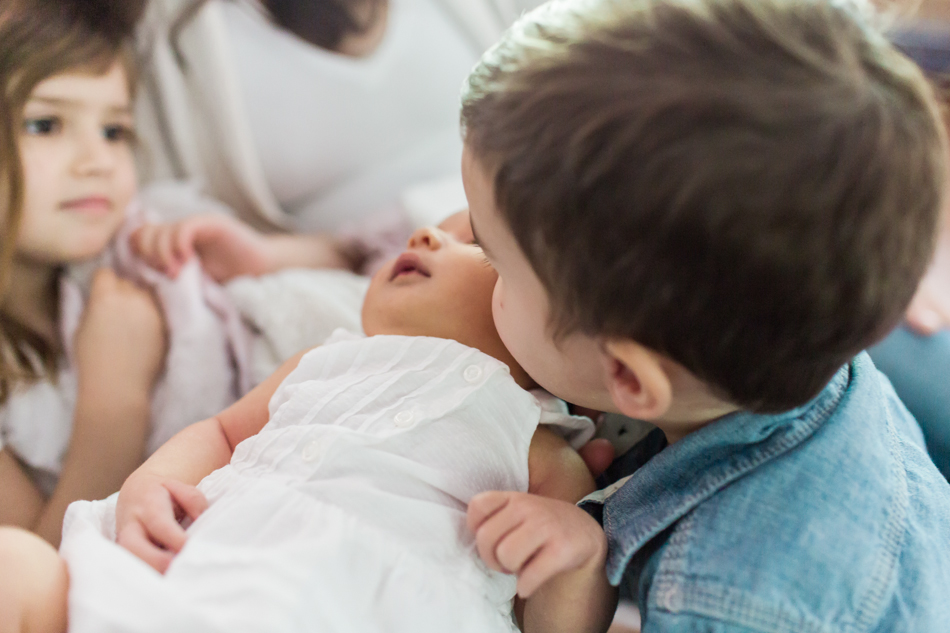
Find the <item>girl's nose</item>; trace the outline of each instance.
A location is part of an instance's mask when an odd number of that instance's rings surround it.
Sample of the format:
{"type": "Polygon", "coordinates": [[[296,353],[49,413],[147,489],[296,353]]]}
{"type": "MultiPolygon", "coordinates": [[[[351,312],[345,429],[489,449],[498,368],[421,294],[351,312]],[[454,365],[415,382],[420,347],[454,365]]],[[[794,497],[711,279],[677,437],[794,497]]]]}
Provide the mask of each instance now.
{"type": "Polygon", "coordinates": [[[105,139],[98,135],[86,134],[77,140],[77,148],[73,168],[79,175],[104,175],[110,173],[114,167],[115,159],[113,149],[105,139]]]}
{"type": "Polygon", "coordinates": [[[430,227],[423,227],[415,231],[410,237],[408,241],[408,246],[410,249],[415,248],[424,248],[430,250],[437,250],[443,246],[443,241],[435,230],[430,227]]]}

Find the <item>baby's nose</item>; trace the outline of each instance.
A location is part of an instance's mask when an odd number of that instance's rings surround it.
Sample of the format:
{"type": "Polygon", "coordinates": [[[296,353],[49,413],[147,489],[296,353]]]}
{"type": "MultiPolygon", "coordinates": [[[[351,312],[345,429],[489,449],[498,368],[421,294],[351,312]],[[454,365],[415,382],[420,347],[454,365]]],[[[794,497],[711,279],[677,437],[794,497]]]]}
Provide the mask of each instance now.
{"type": "Polygon", "coordinates": [[[435,230],[430,227],[423,227],[415,231],[410,237],[408,243],[408,248],[423,248],[431,250],[438,250],[443,245],[442,241],[435,230]]]}

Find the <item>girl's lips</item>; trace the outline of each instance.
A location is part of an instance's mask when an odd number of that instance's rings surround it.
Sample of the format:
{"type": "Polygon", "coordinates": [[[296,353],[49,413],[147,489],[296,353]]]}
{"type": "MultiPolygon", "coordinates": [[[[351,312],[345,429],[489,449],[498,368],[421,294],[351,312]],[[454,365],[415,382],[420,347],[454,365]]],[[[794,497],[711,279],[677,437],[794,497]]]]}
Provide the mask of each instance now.
{"type": "Polygon", "coordinates": [[[112,210],[112,203],[109,198],[101,196],[88,196],[90,197],[79,198],[68,200],[60,204],[60,208],[67,211],[100,212],[108,212],[112,210]]]}
{"type": "Polygon", "coordinates": [[[423,264],[420,257],[414,253],[410,252],[405,252],[395,261],[391,269],[390,280],[391,281],[402,275],[419,274],[425,277],[431,277],[429,270],[423,264]]]}

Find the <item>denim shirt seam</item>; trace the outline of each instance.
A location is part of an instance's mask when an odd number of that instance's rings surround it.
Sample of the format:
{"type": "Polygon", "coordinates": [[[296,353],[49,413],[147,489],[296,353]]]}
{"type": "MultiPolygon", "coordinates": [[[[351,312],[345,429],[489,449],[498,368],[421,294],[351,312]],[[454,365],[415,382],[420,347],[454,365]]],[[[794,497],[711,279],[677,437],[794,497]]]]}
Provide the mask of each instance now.
{"type": "Polygon", "coordinates": [[[740,590],[708,579],[692,577],[687,571],[687,556],[690,543],[694,537],[697,512],[691,512],[679,522],[661,554],[661,559],[651,585],[648,599],[650,608],[676,614],[686,613],[736,625],[761,633],[837,633],[815,619],[779,604],[768,602],[747,591],[740,590]]]}
{"type": "Polygon", "coordinates": [[[887,432],[887,440],[893,460],[891,470],[896,486],[888,506],[888,516],[881,533],[882,546],[876,558],[870,578],[870,586],[856,613],[855,618],[850,630],[856,633],[869,630],[884,609],[887,590],[897,572],[899,559],[906,531],[910,501],[905,463],[901,454],[900,441],[892,417],[890,409],[885,408],[885,421],[887,432]]]}
{"type": "Polygon", "coordinates": [[[685,614],[724,622],[762,633],[839,633],[843,630],[821,622],[814,617],[794,610],[782,604],[761,599],[750,592],[716,582],[694,578],[681,572],[661,570],[655,576],[654,587],[663,592],[654,599],[654,589],[651,588],[650,609],[680,615],[685,614]]]}
{"type": "MultiPolygon", "coordinates": [[[[662,520],[655,520],[649,526],[634,533],[630,539],[624,539],[625,543],[620,543],[618,554],[609,558],[607,568],[608,576],[612,584],[618,584],[625,569],[634,555],[643,545],[724,486],[780,455],[789,451],[815,432],[828,416],[839,404],[844,396],[851,378],[851,370],[845,379],[838,377],[838,382],[845,382],[835,391],[806,411],[798,418],[794,428],[783,438],[769,447],[756,452],[753,458],[742,457],[737,464],[727,467],[716,477],[699,490],[683,498],[676,511],[669,514],[662,520]]],[[[604,528],[611,540],[617,542],[616,537],[612,537],[615,525],[610,513],[604,512],[604,528]]]]}
{"type": "Polygon", "coordinates": [[[904,539],[909,508],[909,495],[905,465],[900,450],[900,440],[890,410],[885,410],[887,440],[893,460],[890,466],[896,486],[887,507],[888,514],[880,534],[880,542],[869,578],[869,585],[852,618],[839,622],[840,626],[832,627],[813,616],[781,604],[764,600],[747,591],[712,580],[688,574],[686,558],[690,543],[697,533],[695,512],[688,513],[676,527],[663,549],[660,562],[651,583],[649,605],[651,609],[677,614],[686,613],[730,623],[764,633],[831,633],[835,632],[860,633],[870,631],[879,620],[886,605],[887,590],[896,574],[904,539]]]}

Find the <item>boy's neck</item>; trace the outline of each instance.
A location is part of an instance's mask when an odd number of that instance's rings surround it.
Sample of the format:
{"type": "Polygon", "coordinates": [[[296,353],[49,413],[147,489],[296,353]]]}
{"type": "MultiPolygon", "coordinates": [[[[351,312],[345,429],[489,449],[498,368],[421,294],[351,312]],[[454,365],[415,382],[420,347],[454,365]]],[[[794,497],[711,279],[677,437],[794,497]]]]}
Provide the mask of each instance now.
{"type": "Polygon", "coordinates": [[[709,403],[681,413],[677,415],[671,411],[671,415],[651,422],[663,431],[669,444],[675,443],[692,433],[724,417],[740,410],[738,406],[729,403],[721,402],[719,404],[709,403]]]}
{"type": "Polygon", "coordinates": [[[663,415],[651,422],[663,431],[669,443],[673,444],[688,435],[729,414],[739,411],[741,407],[720,397],[704,382],[678,364],[664,359],[663,367],[669,379],[672,390],[672,399],[669,407],[663,415]]]}

